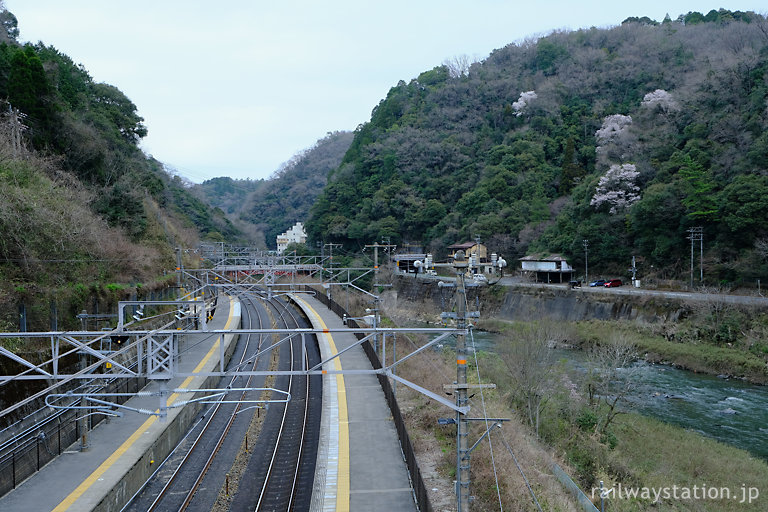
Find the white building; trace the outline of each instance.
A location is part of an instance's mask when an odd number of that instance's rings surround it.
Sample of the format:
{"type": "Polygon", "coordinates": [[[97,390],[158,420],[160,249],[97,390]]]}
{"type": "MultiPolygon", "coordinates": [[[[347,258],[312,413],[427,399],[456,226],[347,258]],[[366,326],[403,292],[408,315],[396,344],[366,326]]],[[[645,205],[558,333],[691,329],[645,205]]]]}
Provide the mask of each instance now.
{"type": "Polygon", "coordinates": [[[536,281],[548,283],[555,282],[569,282],[573,275],[573,269],[567,262],[565,258],[558,254],[545,255],[531,255],[520,258],[522,273],[534,276],[536,281]]]}
{"type": "Polygon", "coordinates": [[[277,249],[278,254],[282,254],[290,243],[306,243],[307,236],[302,223],[298,221],[295,225],[285,232],[276,237],[277,249]]]}

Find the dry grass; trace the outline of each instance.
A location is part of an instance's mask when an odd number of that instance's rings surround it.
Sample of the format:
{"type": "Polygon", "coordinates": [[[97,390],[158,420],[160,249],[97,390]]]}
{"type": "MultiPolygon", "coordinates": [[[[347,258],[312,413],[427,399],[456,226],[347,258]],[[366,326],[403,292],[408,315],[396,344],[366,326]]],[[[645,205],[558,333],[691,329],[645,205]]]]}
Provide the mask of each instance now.
{"type": "MultiPolygon", "coordinates": [[[[571,394],[554,400],[548,407],[546,437],[551,446],[541,444],[512,409],[508,391],[512,381],[493,366],[493,357],[480,359],[483,382],[490,379],[491,372],[496,371],[495,379],[503,388],[484,392],[485,416],[511,418],[501,430],[491,436],[493,456],[487,439],[472,453],[472,477],[471,492],[476,498],[472,510],[500,510],[496,489],[496,474],[503,510],[537,510],[512,456],[505,446],[504,439],[508,442],[534,490],[543,510],[579,510],[573,499],[552,475],[549,463],[554,460],[576,480],[580,475],[573,466],[584,467],[595,480],[604,480],[608,486],[620,483],[624,486],[659,488],[675,485],[689,487],[705,485],[730,488],[734,493],[741,493],[742,486],[757,488],[762,494],[768,494],[761,486],[768,478],[768,464],[737,449],[653,419],[634,415],[621,415],[612,428],[617,446],[612,449],[572,423],[578,405],[571,394]],[[563,464],[566,458],[573,461],[573,465],[563,464]]],[[[399,385],[398,397],[428,488],[437,490],[430,495],[436,511],[454,510],[455,446],[455,425],[439,426],[437,418],[454,416],[451,410],[424,396],[399,385]]],[[[673,343],[649,335],[631,324],[616,323],[584,322],[570,327],[556,341],[566,344],[589,346],[618,330],[644,350],[650,350],[648,339],[653,338],[655,342],[682,347],[702,348],[698,345],[673,343]]],[[[442,395],[442,386],[456,379],[452,354],[427,351],[400,367],[398,374],[442,395]]],[[[766,510],[764,498],[751,504],[742,504],[737,501],[685,500],[615,500],[608,505],[610,510],[623,511],[658,510],[766,510]]],[[[398,301],[394,290],[386,303],[396,315],[411,311],[411,303],[398,301]]],[[[517,336],[519,326],[485,320],[485,326],[517,336]]],[[[479,391],[470,401],[473,417],[483,417],[483,403],[479,391]]],[[[470,436],[471,444],[483,434],[483,426],[478,423],[473,426],[470,436]]],[[[422,303],[424,319],[435,319],[437,314],[422,303]]],[[[470,379],[477,380],[476,368],[471,364],[470,379]]],[[[425,341],[413,340],[416,347],[425,341]]],[[[406,344],[398,339],[398,348],[406,344]]],[[[588,496],[592,489],[584,488],[588,496]]]]}
{"type": "MultiPolygon", "coordinates": [[[[511,453],[506,446],[510,447],[544,510],[555,511],[576,511],[575,502],[548,470],[554,455],[528,434],[528,430],[516,417],[503,393],[486,390],[482,395],[478,392],[470,401],[471,417],[493,417],[510,418],[501,430],[495,429],[489,440],[485,439],[472,453],[471,492],[475,499],[472,505],[473,510],[499,510],[499,497],[505,510],[533,511],[537,508],[511,453]]],[[[454,480],[455,476],[455,425],[438,425],[437,418],[454,416],[451,410],[433,400],[410,389],[398,386],[398,400],[403,412],[435,511],[455,510],[454,480]]],[[[426,351],[404,363],[397,373],[438,394],[444,394],[443,386],[456,380],[452,354],[445,352],[426,351]]],[[[486,430],[482,422],[471,422],[470,444],[474,443],[486,430]]],[[[414,338],[398,341],[399,347],[407,346],[411,349],[424,343],[423,339],[414,338]]],[[[476,368],[471,364],[468,378],[476,380],[476,368]]],[[[563,461],[556,462],[565,467],[563,461]]]]}

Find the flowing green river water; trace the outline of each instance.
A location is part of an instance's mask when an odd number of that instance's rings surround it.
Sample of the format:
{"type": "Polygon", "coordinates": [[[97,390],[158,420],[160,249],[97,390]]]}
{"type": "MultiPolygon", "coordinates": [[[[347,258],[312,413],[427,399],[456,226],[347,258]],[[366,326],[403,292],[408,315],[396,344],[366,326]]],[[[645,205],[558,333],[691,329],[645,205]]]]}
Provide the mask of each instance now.
{"type": "MultiPolygon", "coordinates": [[[[628,397],[627,409],[665,421],[746,450],[756,456],[768,460],[768,386],[753,385],[742,381],[699,374],[663,365],[655,365],[639,362],[637,370],[637,384],[628,397]]],[[[583,370],[587,364],[585,354],[575,350],[558,350],[558,356],[567,360],[570,367],[576,371],[583,370]]],[[[494,333],[474,332],[475,350],[493,351],[496,340],[494,333]]]]}

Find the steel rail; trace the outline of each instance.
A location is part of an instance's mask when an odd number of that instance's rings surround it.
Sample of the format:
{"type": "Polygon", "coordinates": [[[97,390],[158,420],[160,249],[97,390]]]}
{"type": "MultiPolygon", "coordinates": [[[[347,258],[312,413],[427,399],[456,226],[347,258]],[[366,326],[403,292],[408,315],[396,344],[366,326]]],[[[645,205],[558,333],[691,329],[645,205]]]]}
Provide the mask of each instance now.
{"type": "MultiPolygon", "coordinates": [[[[292,468],[291,487],[286,499],[285,510],[292,510],[297,490],[297,483],[301,467],[307,429],[308,409],[310,398],[310,376],[289,374],[288,390],[292,397],[291,401],[285,404],[278,435],[269,465],[265,474],[263,486],[254,510],[260,511],[275,483],[275,474],[279,454],[285,454],[285,450],[289,450],[288,456],[292,458],[295,453],[296,460],[292,468]],[[295,386],[302,386],[296,381],[302,378],[305,380],[303,392],[304,404],[301,421],[301,430],[297,447],[292,451],[284,436],[288,428],[294,428],[286,422],[291,414],[296,414],[296,402],[300,397],[294,391],[295,386]]],[[[292,340],[288,345],[290,350],[291,371],[303,361],[306,369],[309,363],[307,353],[303,350],[298,354],[293,353],[296,349],[300,349],[301,341],[292,340]]],[[[289,307],[276,300],[298,329],[299,322],[291,311],[289,307]]],[[[286,326],[285,316],[280,312],[286,326]]],[[[298,339],[303,341],[303,335],[298,339]]]]}
{"type": "MultiPolygon", "coordinates": [[[[207,420],[183,458],[157,496],[147,510],[149,512],[156,510],[175,483],[182,470],[190,461],[192,455],[211,426],[218,413],[221,409],[223,396],[207,415],[207,420]]],[[[187,492],[179,510],[183,511],[188,507],[209,469],[215,457],[225,440],[240,408],[239,403],[230,416],[213,449],[207,458],[205,464],[198,474],[195,481],[187,492]]],[[[252,335],[248,334],[240,363],[246,358],[252,335]]],[[[229,381],[230,385],[239,377],[235,375],[229,381]]],[[[257,314],[259,324],[261,328],[262,321],[261,316],[257,314]]],[[[249,377],[245,387],[250,383],[252,376],[249,377]]],[[[252,369],[258,361],[254,359],[252,369]]],[[[252,322],[250,314],[248,323],[252,322]]],[[[241,395],[245,397],[245,392],[241,395]]]]}

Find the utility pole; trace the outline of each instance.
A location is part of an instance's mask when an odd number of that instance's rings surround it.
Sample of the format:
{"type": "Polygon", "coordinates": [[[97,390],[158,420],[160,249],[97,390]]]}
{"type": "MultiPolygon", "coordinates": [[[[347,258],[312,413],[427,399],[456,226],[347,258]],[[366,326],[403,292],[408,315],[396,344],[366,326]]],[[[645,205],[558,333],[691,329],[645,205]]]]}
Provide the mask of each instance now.
{"type": "MultiPolygon", "coordinates": [[[[334,246],[337,247],[341,247],[343,244],[328,243],[323,245],[330,247],[329,264],[331,278],[333,275],[333,250],[334,246]]],[[[330,301],[332,296],[331,286],[329,285],[327,289],[327,296],[330,301]]]]}
{"type": "MultiPolygon", "coordinates": [[[[465,276],[468,264],[463,251],[457,251],[454,261],[454,267],[456,275],[457,330],[461,331],[457,334],[456,349],[457,369],[456,394],[456,407],[464,407],[468,405],[467,390],[467,361],[466,338],[463,332],[466,327],[466,299],[465,276]]],[[[466,415],[456,411],[457,437],[457,459],[456,480],[457,512],[469,512],[470,461],[469,459],[468,428],[469,423],[466,415]]]]}
{"type": "Polygon", "coordinates": [[[329,263],[329,268],[333,269],[333,248],[336,247],[340,247],[343,245],[341,244],[332,243],[331,243],[324,244],[324,247],[327,246],[330,248],[329,263]]]}
{"type": "Polygon", "coordinates": [[[176,267],[177,277],[177,295],[178,293],[177,299],[181,300],[182,294],[182,290],[181,286],[182,278],[182,251],[181,247],[176,247],[176,255],[177,263],[176,267]]]}
{"type": "Polygon", "coordinates": [[[694,269],[694,241],[700,241],[700,282],[703,282],[703,229],[702,225],[697,227],[692,227],[687,230],[689,234],[688,238],[691,240],[691,252],[690,275],[690,285],[692,289],[694,279],[693,275],[694,269]]]}
{"type": "Polygon", "coordinates": [[[23,113],[9,104],[7,117],[9,121],[11,143],[14,157],[18,157],[24,149],[22,136],[22,132],[28,128],[23,123],[23,122],[27,115],[23,113]]]}
{"type": "Polygon", "coordinates": [[[393,245],[389,243],[383,243],[379,244],[378,242],[374,242],[374,244],[367,244],[363,247],[368,248],[372,247],[374,250],[374,265],[375,275],[379,274],[378,273],[379,265],[378,254],[378,250],[381,248],[387,251],[390,249],[395,249],[397,245],[393,245]]]}
{"type": "Polygon", "coordinates": [[[585,254],[585,281],[588,285],[589,280],[588,275],[588,252],[589,240],[587,239],[583,239],[583,243],[585,254]]]}

